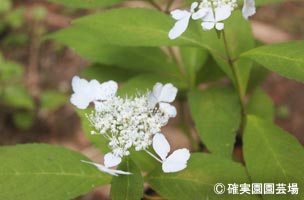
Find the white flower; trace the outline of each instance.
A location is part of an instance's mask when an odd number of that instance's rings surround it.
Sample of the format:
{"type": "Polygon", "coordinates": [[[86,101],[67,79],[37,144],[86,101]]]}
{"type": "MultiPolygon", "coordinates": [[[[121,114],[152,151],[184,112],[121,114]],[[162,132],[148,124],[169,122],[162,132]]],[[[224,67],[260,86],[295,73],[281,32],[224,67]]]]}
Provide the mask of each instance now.
{"type": "Polygon", "coordinates": [[[106,100],[111,97],[115,96],[118,87],[117,83],[113,81],[109,81],[101,84],[96,80],[91,80],[89,83],[87,80],[79,78],[78,76],[74,76],[72,80],[72,88],[74,92],[72,95],[70,100],[72,104],[73,104],[79,108],[79,109],[83,109],[87,108],[90,103],[90,102],[94,102],[106,100]]]}
{"type": "MultiPolygon", "coordinates": [[[[152,92],[148,92],[144,94],[138,94],[131,98],[123,98],[115,95],[117,88],[117,84],[113,81],[106,82],[101,84],[95,80],[89,82],[78,77],[74,77],[72,83],[74,93],[71,98],[71,102],[79,108],[83,109],[87,107],[91,101],[95,103],[95,110],[86,115],[91,124],[96,129],[90,132],[93,134],[101,134],[109,141],[108,145],[112,151],[104,156],[104,165],[86,161],[82,161],[96,166],[101,171],[114,175],[123,174],[131,174],[120,170],[114,170],[108,168],[118,165],[124,156],[128,156],[132,147],[137,151],[143,150],[147,150],[153,141],[154,135],[160,132],[162,127],[166,125],[170,117],[176,116],[176,111],[175,107],[170,105],[174,100],[178,90],[170,83],[163,85],[160,83],[155,84],[152,92]]],[[[178,150],[166,159],[167,161],[163,160],[163,165],[166,172],[173,171],[184,167],[185,163],[179,161],[177,168],[169,167],[176,160],[176,156],[185,155],[185,150],[178,150]]]]}
{"type": "Polygon", "coordinates": [[[175,117],[177,113],[175,107],[169,104],[170,103],[174,101],[177,93],[177,88],[175,88],[172,84],[168,83],[164,85],[163,85],[160,83],[156,83],[153,89],[153,92],[150,93],[149,98],[149,107],[151,108],[155,107],[156,104],[159,104],[159,109],[163,111],[165,113],[170,117],[175,117]]]}
{"type": "Polygon", "coordinates": [[[201,9],[196,12],[195,13],[195,9],[198,7],[198,3],[197,2],[193,2],[191,5],[191,7],[190,12],[185,10],[180,10],[178,9],[171,12],[171,16],[177,21],[174,26],[170,31],[168,35],[170,39],[175,39],[181,35],[185,32],[188,26],[190,18],[197,19],[201,18],[206,14],[206,10],[202,9],[201,9]]]}
{"type": "Polygon", "coordinates": [[[208,14],[202,19],[203,21],[201,24],[203,29],[206,30],[210,30],[214,28],[214,27],[218,30],[223,30],[224,28],[224,24],[222,21],[228,18],[231,14],[231,7],[227,5],[223,5],[225,6],[218,7],[213,10],[211,9],[213,8],[209,8],[208,14]]]}
{"type": "Polygon", "coordinates": [[[249,16],[251,16],[255,14],[256,12],[255,1],[253,0],[244,0],[244,4],[242,9],[243,17],[247,20],[249,16]]]}
{"type": "Polygon", "coordinates": [[[159,133],[158,133],[154,135],[153,140],[153,148],[158,155],[161,159],[161,160],[157,159],[153,154],[147,151],[151,156],[155,158],[162,163],[162,170],[166,173],[177,172],[182,170],[186,168],[187,166],[187,161],[189,160],[190,156],[189,150],[185,148],[176,150],[169,156],[167,155],[170,151],[170,146],[163,134],[159,133]]]}
{"type": "Polygon", "coordinates": [[[153,135],[159,132],[164,125],[166,125],[170,117],[176,116],[176,111],[175,107],[170,105],[169,103],[173,102],[177,93],[177,89],[170,83],[163,85],[158,83],[153,87],[153,92],[149,92],[143,95],[138,94],[138,95],[132,98],[123,98],[116,96],[103,101],[101,106],[95,107],[95,111],[88,115],[87,117],[95,129],[94,134],[102,134],[109,142],[109,146],[111,149],[114,156],[119,157],[130,155],[130,148],[134,147],[135,151],[146,150],[152,143],[153,135]]]}

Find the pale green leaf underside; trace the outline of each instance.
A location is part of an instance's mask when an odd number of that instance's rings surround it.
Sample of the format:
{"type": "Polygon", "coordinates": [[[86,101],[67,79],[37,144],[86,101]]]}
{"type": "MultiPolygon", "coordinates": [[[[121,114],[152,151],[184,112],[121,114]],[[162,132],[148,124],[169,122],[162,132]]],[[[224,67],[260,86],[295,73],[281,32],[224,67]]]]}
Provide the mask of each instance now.
{"type": "Polygon", "coordinates": [[[94,166],[83,163],[80,160],[88,159],[86,157],[79,153],[61,147],[43,144],[29,144],[25,145],[21,145],[4,147],[0,147],[0,186],[1,190],[0,195],[0,199],[11,200],[64,200],[71,199],[88,192],[98,186],[110,183],[110,176],[97,170],[94,166]]]}
{"type": "Polygon", "coordinates": [[[265,46],[259,47],[255,49],[249,51],[243,54],[242,57],[246,57],[251,59],[260,64],[268,69],[288,78],[294,79],[298,81],[304,82],[304,41],[293,41],[291,42],[283,43],[265,46]]]}
{"type": "MultiPolygon", "coordinates": [[[[222,183],[227,185],[227,183],[251,183],[247,176],[245,169],[241,164],[215,156],[209,154],[193,153],[191,156],[186,169],[177,173],[164,173],[160,167],[147,176],[147,180],[151,187],[164,197],[170,200],[183,200],[188,199],[203,200],[210,199],[208,200],[227,199],[240,199],[240,197],[225,194],[221,195],[215,195],[213,188],[216,183],[222,183]]],[[[251,196],[243,195],[241,199],[258,199],[258,196],[251,196]]]]}
{"type": "Polygon", "coordinates": [[[231,158],[232,153],[235,141],[236,134],[239,127],[241,118],[240,113],[240,104],[237,95],[233,89],[226,87],[212,87],[202,91],[193,92],[189,94],[189,104],[192,117],[194,120],[196,128],[199,134],[202,141],[206,146],[208,150],[212,153],[223,156],[227,158],[231,158]]]}
{"type": "MultiPolygon", "coordinates": [[[[296,139],[288,133],[269,122],[267,122],[254,116],[249,116],[247,120],[247,125],[245,129],[244,142],[244,154],[247,168],[253,182],[260,183],[297,183],[300,190],[299,195],[284,195],[284,200],[291,199],[304,199],[304,193],[300,191],[304,186],[304,179],[303,181],[304,173],[303,171],[304,167],[304,149],[296,139]]],[[[264,195],[262,199],[277,199],[277,195],[264,195]]]]}

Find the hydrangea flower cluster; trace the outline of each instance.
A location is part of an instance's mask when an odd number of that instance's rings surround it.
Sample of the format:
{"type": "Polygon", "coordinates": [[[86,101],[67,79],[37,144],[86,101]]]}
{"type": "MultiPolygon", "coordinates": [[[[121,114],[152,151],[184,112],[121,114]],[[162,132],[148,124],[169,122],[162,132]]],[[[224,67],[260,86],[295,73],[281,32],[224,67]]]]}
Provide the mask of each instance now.
{"type": "MultiPolygon", "coordinates": [[[[201,3],[193,2],[191,5],[190,11],[184,10],[179,10],[179,9],[171,11],[171,16],[177,21],[174,26],[170,31],[168,35],[170,39],[175,39],[181,35],[185,32],[188,26],[190,19],[196,20],[200,20],[202,21],[201,25],[203,30],[210,30],[214,28],[220,31],[224,29],[224,25],[223,21],[227,19],[231,14],[234,9],[237,8],[237,0],[202,0],[201,3]]],[[[256,11],[255,4],[255,0],[244,0],[243,10],[242,8],[243,17],[247,20],[249,16],[254,15],[256,11]]]]}
{"type": "Polygon", "coordinates": [[[108,144],[112,152],[107,153],[104,158],[104,165],[99,164],[86,161],[82,161],[95,165],[99,170],[113,175],[124,174],[131,174],[120,170],[114,170],[108,168],[118,165],[124,156],[129,156],[131,147],[138,151],[143,150],[163,164],[163,172],[175,172],[184,169],[190,156],[189,149],[181,149],[176,151],[168,157],[167,156],[170,150],[170,145],[161,132],[161,128],[167,124],[170,118],[175,117],[177,113],[175,107],[171,104],[174,100],[178,91],[172,84],[168,83],[164,85],[160,83],[155,84],[153,91],[149,91],[143,94],[138,94],[132,98],[123,98],[116,95],[118,87],[117,83],[113,81],[109,81],[101,84],[95,80],[88,81],[75,76],[72,81],[72,87],[74,92],[71,97],[71,103],[81,109],[87,108],[92,101],[96,109],[86,116],[95,130],[90,133],[103,135],[109,142],[108,144]],[[147,150],[152,145],[159,158],[147,150]]]}

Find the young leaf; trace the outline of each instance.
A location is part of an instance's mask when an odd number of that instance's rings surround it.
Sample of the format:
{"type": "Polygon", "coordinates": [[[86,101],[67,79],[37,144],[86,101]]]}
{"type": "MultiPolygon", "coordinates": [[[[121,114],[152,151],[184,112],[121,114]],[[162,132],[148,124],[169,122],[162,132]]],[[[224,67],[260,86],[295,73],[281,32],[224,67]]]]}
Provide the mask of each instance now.
{"type": "Polygon", "coordinates": [[[236,134],[240,124],[241,119],[240,110],[240,103],[237,95],[233,89],[226,87],[220,87],[218,86],[209,88],[203,91],[196,91],[189,94],[189,104],[192,117],[195,123],[195,126],[199,134],[202,141],[207,147],[210,152],[227,158],[231,158],[232,153],[235,141],[236,134]]]}
{"type": "Polygon", "coordinates": [[[275,114],[274,106],[272,100],[267,94],[266,92],[259,88],[257,89],[256,89],[249,100],[248,104],[247,105],[247,113],[253,115],[255,115],[265,120],[272,121],[273,121],[275,114]]]}
{"type": "Polygon", "coordinates": [[[22,112],[22,111],[20,112],[15,112],[13,115],[13,120],[15,125],[19,128],[25,130],[29,129],[33,124],[34,120],[34,118],[33,113],[32,113],[28,111],[22,112]]]}
{"type": "Polygon", "coordinates": [[[304,41],[292,41],[290,42],[277,44],[264,46],[256,48],[242,54],[242,58],[243,57],[249,58],[262,65],[268,69],[288,78],[290,78],[299,81],[304,82],[304,58],[303,54],[304,50],[304,41]]]}
{"type": "Polygon", "coordinates": [[[6,104],[15,108],[27,109],[31,109],[34,107],[34,103],[32,98],[26,89],[23,85],[19,85],[15,84],[16,85],[10,85],[4,88],[4,96],[3,100],[5,103],[6,104]]]}
{"type": "MultiPolygon", "coordinates": [[[[216,183],[223,183],[226,187],[228,183],[250,183],[250,182],[245,169],[241,164],[212,155],[199,153],[193,153],[191,156],[186,169],[177,173],[164,173],[160,167],[159,167],[147,176],[147,181],[155,191],[167,199],[172,200],[180,200],[191,199],[195,200],[218,199],[238,199],[234,196],[226,193],[221,195],[215,194],[214,187],[216,183]]],[[[248,195],[243,195],[241,199],[260,199],[255,195],[250,196],[248,195]]]]}
{"type": "Polygon", "coordinates": [[[55,3],[59,3],[69,7],[76,8],[92,8],[105,6],[109,6],[114,5],[121,2],[125,1],[126,0],[47,0],[55,3]]]}
{"type": "Polygon", "coordinates": [[[93,189],[98,186],[108,184],[110,183],[110,176],[105,173],[102,173],[93,166],[81,162],[80,160],[87,159],[86,157],[79,153],[61,147],[43,144],[28,144],[6,147],[0,147],[0,189],[1,187],[0,199],[11,200],[21,199],[24,200],[63,200],[72,199],[93,189]]]}
{"type": "MultiPolygon", "coordinates": [[[[284,183],[288,185],[290,183],[297,183],[299,188],[304,188],[304,179],[303,181],[304,174],[303,170],[304,166],[304,150],[300,143],[291,135],[271,123],[258,118],[254,116],[249,116],[247,120],[247,125],[245,129],[244,142],[244,155],[248,171],[254,183],[284,183]]],[[[284,194],[284,199],[304,199],[304,193],[300,191],[298,195],[290,195],[290,193],[284,194]]],[[[263,195],[263,199],[276,199],[275,195],[263,195]]]]}
{"type": "Polygon", "coordinates": [[[117,169],[133,173],[131,175],[121,176],[117,176],[112,178],[111,191],[111,198],[114,200],[130,200],[141,199],[143,195],[144,187],[144,183],[142,175],[140,170],[136,165],[130,158],[126,158],[119,166],[117,169]]]}
{"type": "Polygon", "coordinates": [[[67,103],[67,96],[63,93],[59,92],[55,90],[44,90],[41,96],[41,108],[44,109],[51,110],[55,110],[62,106],[66,103],[67,103]]]}

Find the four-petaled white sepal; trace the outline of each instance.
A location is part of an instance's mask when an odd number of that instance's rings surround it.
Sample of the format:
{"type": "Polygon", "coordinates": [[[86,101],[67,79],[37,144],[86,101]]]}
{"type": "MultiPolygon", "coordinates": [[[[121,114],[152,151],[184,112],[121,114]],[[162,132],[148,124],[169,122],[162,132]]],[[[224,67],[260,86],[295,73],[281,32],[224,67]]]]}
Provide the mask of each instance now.
{"type": "Polygon", "coordinates": [[[164,135],[160,133],[158,133],[154,135],[153,139],[153,143],[152,143],[154,151],[156,152],[161,159],[162,163],[162,170],[166,173],[177,172],[182,170],[186,168],[187,166],[187,162],[190,158],[190,154],[189,150],[185,148],[176,150],[170,155],[168,157],[168,154],[170,150],[170,146],[164,135]]]}
{"type": "Polygon", "coordinates": [[[101,84],[96,80],[91,80],[89,83],[87,80],[79,78],[78,76],[74,76],[72,80],[72,88],[74,92],[71,97],[70,102],[74,105],[80,109],[84,109],[88,107],[90,103],[90,102],[101,101],[106,100],[114,96],[115,96],[116,92],[117,92],[118,86],[116,82],[112,81],[105,82],[101,84]]]}
{"type": "Polygon", "coordinates": [[[210,30],[214,28],[214,27],[218,30],[223,30],[224,28],[224,24],[222,21],[228,18],[231,14],[231,8],[228,6],[224,6],[216,8],[215,7],[214,12],[211,8],[207,9],[209,10],[207,15],[202,19],[203,21],[201,24],[203,29],[206,30],[210,30]]]}
{"type": "Polygon", "coordinates": [[[159,109],[169,116],[170,117],[175,117],[177,113],[175,107],[169,104],[170,103],[172,103],[175,99],[177,92],[177,88],[175,87],[170,83],[168,83],[164,85],[160,83],[156,83],[152,91],[149,96],[149,106],[150,108],[154,108],[156,104],[159,104],[159,109]]]}
{"type": "Polygon", "coordinates": [[[177,20],[172,29],[170,30],[168,35],[171,40],[175,39],[181,35],[185,32],[188,26],[192,13],[194,13],[195,8],[199,7],[197,2],[193,2],[191,5],[191,9],[190,12],[185,10],[180,10],[178,9],[171,12],[171,16],[176,20],[177,20]]]}

